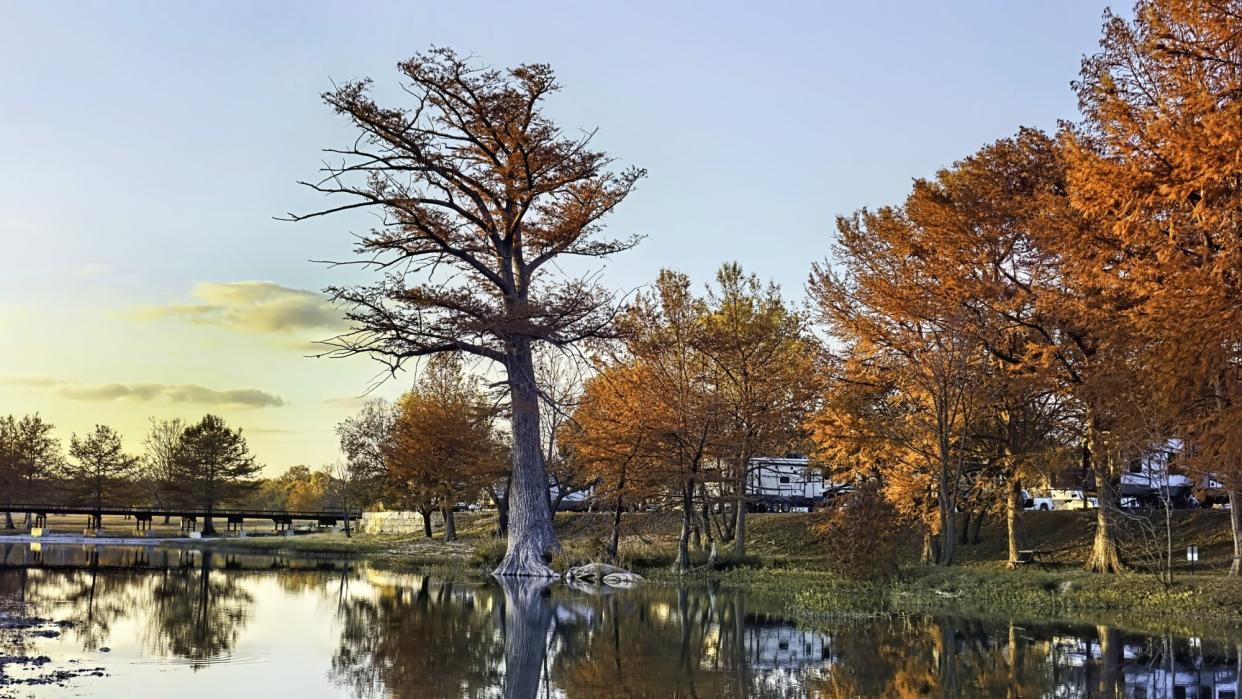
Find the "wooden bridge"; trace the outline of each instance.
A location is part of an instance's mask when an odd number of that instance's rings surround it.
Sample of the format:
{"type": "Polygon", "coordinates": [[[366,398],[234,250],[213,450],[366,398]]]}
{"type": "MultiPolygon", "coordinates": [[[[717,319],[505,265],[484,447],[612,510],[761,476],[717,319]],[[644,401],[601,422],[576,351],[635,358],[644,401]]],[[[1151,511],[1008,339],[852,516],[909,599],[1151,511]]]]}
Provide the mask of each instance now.
{"type": "Polygon", "coordinates": [[[321,526],[334,526],[345,520],[355,521],[361,518],[361,510],[328,510],[306,511],[235,508],[210,509],[195,507],[161,506],[69,505],[37,504],[23,504],[0,505],[0,511],[28,513],[32,516],[34,527],[45,527],[47,515],[86,515],[88,519],[88,528],[97,529],[101,526],[100,520],[103,515],[128,517],[134,520],[136,529],[140,531],[149,530],[154,518],[163,516],[166,520],[176,517],[180,518],[181,531],[196,531],[200,518],[206,524],[207,518],[224,520],[229,530],[243,530],[245,520],[271,520],[276,530],[290,529],[295,521],[313,522],[321,526]]]}

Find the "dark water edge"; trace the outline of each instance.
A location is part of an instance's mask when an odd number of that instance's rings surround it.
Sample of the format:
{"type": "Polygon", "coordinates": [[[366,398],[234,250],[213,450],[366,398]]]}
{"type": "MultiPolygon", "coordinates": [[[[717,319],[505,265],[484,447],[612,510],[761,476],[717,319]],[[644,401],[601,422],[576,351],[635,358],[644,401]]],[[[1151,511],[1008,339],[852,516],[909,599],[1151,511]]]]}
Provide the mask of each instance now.
{"type": "Polygon", "coordinates": [[[185,699],[226,694],[328,697],[849,697],[894,696],[1023,697],[1237,697],[1241,640],[1225,632],[1200,636],[1131,632],[1117,626],[988,618],[959,614],[900,614],[854,611],[809,622],[790,619],[785,603],[739,589],[708,585],[610,590],[526,581],[447,577],[377,570],[353,559],[155,547],[0,544],[0,619],[34,621],[23,628],[0,628],[0,657],[48,659],[38,664],[0,661],[0,696],[177,696],[185,699]]]}

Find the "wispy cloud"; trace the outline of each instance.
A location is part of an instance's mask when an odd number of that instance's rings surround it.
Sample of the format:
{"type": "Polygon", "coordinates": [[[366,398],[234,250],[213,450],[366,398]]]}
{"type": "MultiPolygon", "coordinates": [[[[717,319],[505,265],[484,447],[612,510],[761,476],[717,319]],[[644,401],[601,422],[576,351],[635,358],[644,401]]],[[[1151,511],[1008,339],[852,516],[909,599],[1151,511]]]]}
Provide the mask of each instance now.
{"type": "Polygon", "coordinates": [[[338,331],[344,327],[343,315],[322,294],[307,290],[291,288],[264,281],[198,283],[192,293],[197,303],[142,306],[131,315],[142,320],[174,319],[196,324],[217,326],[252,333],[290,333],[307,330],[338,331]]]}
{"type": "Polygon", "coordinates": [[[37,388],[44,388],[58,385],[63,383],[56,379],[48,377],[0,377],[0,385],[4,385],[16,387],[37,388]]]}
{"type": "Polygon", "coordinates": [[[125,400],[136,402],[150,402],[160,400],[179,403],[241,408],[281,407],[287,404],[280,396],[256,389],[241,389],[219,390],[192,384],[172,384],[150,383],[124,384],[119,383],[101,384],[84,384],[45,377],[0,377],[0,384],[20,387],[52,389],[55,394],[71,400],[102,402],[125,400]]]}

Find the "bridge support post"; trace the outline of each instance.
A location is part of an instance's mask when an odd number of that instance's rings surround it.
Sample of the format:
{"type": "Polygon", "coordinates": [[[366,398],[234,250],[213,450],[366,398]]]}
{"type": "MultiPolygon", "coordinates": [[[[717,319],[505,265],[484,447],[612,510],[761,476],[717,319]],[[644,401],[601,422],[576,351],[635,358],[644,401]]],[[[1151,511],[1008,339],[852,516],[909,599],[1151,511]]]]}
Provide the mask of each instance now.
{"type": "Polygon", "coordinates": [[[94,537],[98,535],[99,525],[99,516],[94,514],[89,514],[87,517],[86,527],[83,532],[83,536],[94,537]]]}

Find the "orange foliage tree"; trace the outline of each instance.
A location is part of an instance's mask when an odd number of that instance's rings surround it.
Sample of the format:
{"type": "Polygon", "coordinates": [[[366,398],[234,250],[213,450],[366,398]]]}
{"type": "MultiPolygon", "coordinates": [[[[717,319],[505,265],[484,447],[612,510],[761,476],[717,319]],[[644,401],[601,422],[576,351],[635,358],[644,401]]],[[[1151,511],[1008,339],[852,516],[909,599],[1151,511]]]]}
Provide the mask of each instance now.
{"type": "Polygon", "coordinates": [[[628,507],[663,493],[667,483],[666,464],[658,444],[653,425],[661,420],[658,404],[649,400],[652,384],[648,368],[640,362],[631,360],[600,367],[598,372],[586,382],[584,394],[575,412],[573,429],[568,429],[563,439],[578,469],[595,484],[594,498],[612,509],[613,519],[607,553],[611,559],[617,560],[622,513],[628,507]]]}
{"type": "MultiPolygon", "coordinates": [[[[1108,318],[1113,307],[1094,294],[1090,281],[1067,275],[1065,257],[1092,228],[1070,208],[1057,144],[1039,131],[1024,128],[1014,137],[992,143],[930,179],[917,181],[903,211],[909,224],[913,262],[923,268],[928,282],[920,290],[959,312],[960,330],[987,351],[990,395],[980,430],[990,446],[985,455],[1004,482],[1010,560],[1016,560],[1020,537],[1018,524],[1023,476],[1035,476],[1052,462],[1063,461],[1071,441],[1084,441],[1087,454],[1102,454],[1099,425],[1116,430],[1116,413],[1108,409],[1116,392],[1134,387],[1109,380],[1116,374],[1116,366],[1102,366],[1120,344],[1108,318]]],[[[1117,559],[1109,503],[1116,472],[1114,459],[1096,458],[1083,465],[1096,470],[1097,489],[1107,505],[1099,510],[1097,551],[1101,569],[1116,570],[1117,559]]]]}
{"type": "Polygon", "coordinates": [[[1233,514],[1234,558],[1231,573],[1242,574],[1242,504],[1237,484],[1242,481],[1242,435],[1236,427],[1242,414],[1242,159],[1242,9],[1237,0],[1140,0],[1131,23],[1111,14],[1106,15],[1100,51],[1084,60],[1081,79],[1075,84],[1084,120],[1064,134],[1071,195],[1079,209],[1105,223],[1097,235],[1083,241],[1075,253],[1110,292],[1134,299],[1124,318],[1153,348],[1141,355],[1142,375],[1156,378],[1152,386],[1170,406],[1191,446],[1187,455],[1198,470],[1226,480],[1233,514]]]}
{"type": "Polygon", "coordinates": [[[493,424],[491,405],[473,377],[464,374],[460,360],[455,355],[443,354],[432,358],[425,367],[415,387],[400,399],[385,453],[386,464],[392,480],[399,484],[400,492],[423,514],[425,531],[430,536],[430,513],[438,508],[443,516],[445,541],[456,539],[454,509],[458,503],[476,500],[482,488],[504,470],[504,451],[493,424]]]}
{"type": "Polygon", "coordinates": [[[661,270],[653,291],[639,295],[620,323],[627,353],[645,366],[642,400],[649,411],[648,420],[669,476],[670,493],[681,506],[682,524],[678,541],[678,569],[689,570],[689,548],[692,532],[706,532],[709,541],[714,539],[709,521],[695,517],[695,490],[707,501],[707,488],[720,486],[720,471],[711,455],[726,421],[723,406],[714,390],[712,361],[702,350],[707,303],[691,294],[689,277],[669,270],[661,270]]]}
{"type": "Polygon", "coordinates": [[[928,270],[917,263],[911,221],[898,209],[886,208],[876,212],[864,211],[839,220],[840,237],[834,249],[834,266],[815,265],[810,286],[826,327],[841,348],[839,360],[832,363],[823,409],[809,421],[821,461],[854,470],[853,475],[879,475],[886,495],[902,509],[913,509],[926,522],[926,553],[944,566],[953,561],[958,500],[963,473],[973,464],[978,446],[973,431],[988,400],[984,355],[979,345],[961,331],[961,312],[924,291],[934,285],[928,270]],[[939,546],[933,555],[931,536],[937,534],[939,546]]]}

